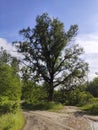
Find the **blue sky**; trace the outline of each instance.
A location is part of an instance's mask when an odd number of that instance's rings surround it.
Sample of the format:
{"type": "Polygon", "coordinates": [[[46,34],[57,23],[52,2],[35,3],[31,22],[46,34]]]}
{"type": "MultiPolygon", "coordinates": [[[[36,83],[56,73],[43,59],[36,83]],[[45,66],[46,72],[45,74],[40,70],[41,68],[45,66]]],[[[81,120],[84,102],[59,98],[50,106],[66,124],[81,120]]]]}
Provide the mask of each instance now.
{"type": "Polygon", "coordinates": [[[89,62],[90,66],[91,73],[90,74],[92,78],[97,70],[98,73],[98,68],[96,63],[98,63],[98,57],[97,59],[98,53],[98,0],[0,0],[0,44],[6,47],[6,48],[12,45],[9,44],[13,41],[20,40],[21,38],[18,33],[19,31],[20,30],[29,26],[34,27],[35,21],[36,16],[46,12],[52,17],[58,17],[60,21],[62,21],[63,22],[65,26],[65,30],[67,30],[71,24],[78,24],[79,28],[79,34],[77,37],[77,41],[84,49],[86,54],[85,55],[85,60],[89,62]]]}

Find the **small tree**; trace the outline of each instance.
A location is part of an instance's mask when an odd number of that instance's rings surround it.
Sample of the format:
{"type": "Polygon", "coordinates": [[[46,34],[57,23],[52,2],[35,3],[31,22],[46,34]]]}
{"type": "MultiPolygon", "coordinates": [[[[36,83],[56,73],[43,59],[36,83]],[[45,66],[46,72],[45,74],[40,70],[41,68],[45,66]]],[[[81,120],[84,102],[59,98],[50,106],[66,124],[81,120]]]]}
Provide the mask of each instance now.
{"type": "Polygon", "coordinates": [[[72,45],[71,43],[72,39],[76,36],[78,28],[78,26],[76,25],[72,25],[69,30],[65,33],[64,24],[60,22],[57,18],[50,18],[47,13],[45,13],[40,16],[38,16],[37,15],[35,28],[29,28],[21,30],[20,33],[24,36],[25,40],[17,44],[18,48],[18,51],[24,54],[26,63],[28,62],[29,72],[31,72],[33,79],[38,79],[39,81],[43,80],[47,83],[48,97],[48,101],[52,101],[53,100],[53,96],[54,90],[57,86],[62,86],[66,89],[71,89],[75,87],[80,83],[82,82],[88,68],[87,63],[85,63],[81,58],[80,60],[80,56],[83,52],[83,49],[81,48],[77,45],[72,45]]]}
{"type": "Polygon", "coordinates": [[[11,55],[7,53],[8,52],[4,49],[3,48],[2,46],[0,49],[0,65],[4,64],[8,64],[9,63],[11,59],[11,55]]]}
{"type": "Polygon", "coordinates": [[[19,78],[20,77],[18,77],[14,74],[14,70],[8,65],[2,64],[4,65],[0,66],[0,111],[6,112],[15,111],[18,107],[20,102],[21,92],[21,84],[19,78]]]}

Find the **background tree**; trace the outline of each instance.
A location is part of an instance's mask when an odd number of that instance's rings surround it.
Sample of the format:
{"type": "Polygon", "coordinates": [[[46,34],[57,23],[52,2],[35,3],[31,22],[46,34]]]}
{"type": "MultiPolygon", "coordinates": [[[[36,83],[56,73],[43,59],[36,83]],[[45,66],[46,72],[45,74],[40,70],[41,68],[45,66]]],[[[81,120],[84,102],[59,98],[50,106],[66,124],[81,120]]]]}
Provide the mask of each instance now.
{"type": "Polygon", "coordinates": [[[94,97],[98,97],[98,77],[97,77],[92,80],[94,81],[89,82],[87,86],[87,91],[91,93],[94,97]]]}
{"type": "Polygon", "coordinates": [[[14,73],[14,74],[18,74],[20,70],[19,68],[19,64],[20,62],[16,57],[12,57],[11,64],[12,69],[13,67],[14,73]]]}
{"type": "Polygon", "coordinates": [[[10,65],[13,69],[15,74],[19,72],[19,63],[20,63],[18,59],[16,58],[18,57],[14,57],[8,53],[5,49],[4,50],[2,46],[0,49],[0,65],[6,64],[10,65]]]}
{"type": "Polygon", "coordinates": [[[4,64],[8,64],[9,63],[11,59],[11,55],[7,53],[8,52],[4,49],[3,48],[2,46],[0,49],[0,65],[4,64]]]}
{"type": "Polygon", "coordinates": [[[33,79],[39,80],[39,81],[43,80],[47,83],[48,97],[48,101],[52,101],[53,100],[53,96],[54,90],[57,86],[63,87],[63,88],[68,90],[74,88],[82,82],[88,68],[87,63],[85,63],[81,58],[80,60],[80,56],[83,52],[83,49],[81,48],[77,45],[72,45],[71,42],[76,35],[78,29],[77,25],[74,25],[70,26],[69,30],[65,32],[64,25],[64,24],[60,22],[57,18],[50,18],[47,13],[45,13],[40,16],[38,16],[37,15],[35,28],[29,28],[21,30],[20,33],[24,36],[25,40],[17,44],[18,48],[18,51],[24,54],[25,58],[23,59],[26,61],[27,65],[30,69],[31,74],[33,79]]]}

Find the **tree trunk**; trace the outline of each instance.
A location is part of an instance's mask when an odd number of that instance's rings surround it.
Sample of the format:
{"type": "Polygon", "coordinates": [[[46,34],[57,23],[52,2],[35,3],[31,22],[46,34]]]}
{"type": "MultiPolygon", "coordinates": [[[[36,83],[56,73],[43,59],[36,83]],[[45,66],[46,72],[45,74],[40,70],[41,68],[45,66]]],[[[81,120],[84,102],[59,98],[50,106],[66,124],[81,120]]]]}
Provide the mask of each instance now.
{"type": "Polygon", "coordinates": [[[48,100],[49,102],[53,101],[54,92],[54,88],[52,82],[50,86],[49,85],[48,96],[48,100]]]}

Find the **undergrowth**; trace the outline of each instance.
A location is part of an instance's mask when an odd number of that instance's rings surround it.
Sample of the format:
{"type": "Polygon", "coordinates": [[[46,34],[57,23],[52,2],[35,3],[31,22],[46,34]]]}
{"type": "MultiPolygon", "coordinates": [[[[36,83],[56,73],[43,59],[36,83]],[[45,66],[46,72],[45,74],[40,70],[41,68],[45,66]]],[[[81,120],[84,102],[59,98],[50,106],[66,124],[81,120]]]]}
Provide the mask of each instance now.
{"type": "Polygon", "coordinates": [[[81,107],[82,111],[83,110],[88,114],[94,115],[98,115],[98,103],[91,103],[93,104],[88,104],[81,107]]]}
{"type": "Polygon", "coordinates": [[[59,110],[63,108],[63,105],[61,103],[51,102],[38,102],[36,103],[31,103],[33,104],[29,103],[31,104],[27,103],[23,103],[23,107],[24,109],[35,110],[42,110],[55,111],[59,110]]]}

